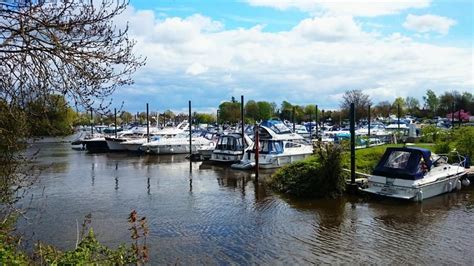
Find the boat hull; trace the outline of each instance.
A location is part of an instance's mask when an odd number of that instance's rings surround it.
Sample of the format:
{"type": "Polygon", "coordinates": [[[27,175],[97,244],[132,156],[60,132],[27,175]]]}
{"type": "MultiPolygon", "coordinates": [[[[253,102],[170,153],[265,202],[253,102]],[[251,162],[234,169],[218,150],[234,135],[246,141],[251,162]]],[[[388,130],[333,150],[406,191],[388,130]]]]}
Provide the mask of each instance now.
{"type": "Polygon", "coordinates": [[[109,150],[107,143],[105,140],[105,139],[101,140],[92,140],[84,141],[85,147],[86,145],[86,150],[91,153],[97,153],[108,152],[109,150]]]}
{"type": "Polygon", "coordinates": [[[412,186],[397,186],[385,184],[386,185],[373,185],[367,188],[361,189],[363,191],[368,193],[386,197],[415,201],[421,201],[425,199],[431,198],[442,194],[451,192],[459,188],[460,179],[463,173],[458,173],[436,181],[428,183],[412,186]]]}

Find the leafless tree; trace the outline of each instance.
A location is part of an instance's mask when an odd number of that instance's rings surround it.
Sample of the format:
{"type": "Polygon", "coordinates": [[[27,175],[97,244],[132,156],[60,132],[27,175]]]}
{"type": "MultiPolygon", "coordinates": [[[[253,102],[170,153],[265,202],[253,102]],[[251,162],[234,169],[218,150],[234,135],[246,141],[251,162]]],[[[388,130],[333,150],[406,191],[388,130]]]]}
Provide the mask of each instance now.
{"type": "Polygon", "coordinates": [[[50,94],[62,95],[72,103],[87,109],[92,108],[100,110],[108,106],[108,100],[117,87],[132,83],[131,75],[145,63],[145,59],[132,53],[135,42],[129,38],[127,27],[120,29],[115,26],[114,19],[126,9],[129,1],[117,0],[93,0],[89,1],[73,0],[54,1],[38,0],[0,0],[0,166],[0,225],[6,220],[8,212],[4,207],[13,204],[32,179],[27,177],[33,174],[31,169],[25,168],[25,157],[18,151],[24,148],[22,140],[28,138],[28,128],[24,125],[27,118],[22,110],[32,101],[51,99],[50,94]]]}
{"type": "Polygon", "coordinates": [[[132,53],[135,42],[128,37],[127,28],[119,29],[114,26],[113,19],[124,11],[129,2],[125,1],[104,0],[98,3],[94,1],[23,1],[10,3],[0,2],[0,95],[1,99],[13,105],[23,105],[28,102],[52,94],[62,94],[75,103],[87,108],[104,106],[105,101],[114,91],[119,86],[132,84],[131,74],[144,64],[144,60],[132,53]]]}
{"type": "Polygon", "coordinates": [[[365,94],[360,90],[349,90],[351,91],[346,91],[344,95],[343,94],[343,99],[341,103],[341,108],[347,115],[349,112],[350,108],[350,104],[353,103],[355,104],[356,116],[356,120],[358,121],[362,118],[368,117],[367,116],[368,110],[368,106],[372,104],[369,96],[365,94]]]}

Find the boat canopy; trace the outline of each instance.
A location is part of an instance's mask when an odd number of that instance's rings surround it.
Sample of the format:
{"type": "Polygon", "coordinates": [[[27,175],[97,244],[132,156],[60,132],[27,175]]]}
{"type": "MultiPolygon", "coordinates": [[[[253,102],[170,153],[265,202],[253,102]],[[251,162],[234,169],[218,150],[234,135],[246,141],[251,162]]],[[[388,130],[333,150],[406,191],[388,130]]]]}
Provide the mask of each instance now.
{"type": "Polygon", "coordinates": [[[291,131],[282,121],[278,120],[266,120],[260,123],[262,124],[259,125],[269,128],[277,134],[286,134],[291,133],[291,131]]]}
{"type": "Polygon", "coordinates": [[[396,178],[414,180],[423,178],[424,174],[420,165],[421,158],[423,159],[427,169],[431,168],[432,163],[430,158],[431,152],[426,149],[415,147],[390,147],[392,148],[387,148],[384,154],[372,173],[376,175],[392,178],[396,178]]]}

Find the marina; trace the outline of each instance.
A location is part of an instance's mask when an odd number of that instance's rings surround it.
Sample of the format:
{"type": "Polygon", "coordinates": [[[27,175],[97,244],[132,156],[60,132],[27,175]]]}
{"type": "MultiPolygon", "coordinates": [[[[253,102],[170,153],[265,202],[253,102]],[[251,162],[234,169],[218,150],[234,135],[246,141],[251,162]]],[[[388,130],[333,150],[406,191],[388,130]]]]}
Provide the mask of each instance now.
{"type": "MultiPolygon", "coordinates": [[[[84,151],[71,150],[69,143],[36,143],[33,148],[41,150],[35,165],[42,169],[39,181],[32,189],[29,197],[23,200],[23,206],[28,207],[28,220],[19,220],[18,228],[31,247],[37,239],[65,248],[72,248],[76,241],[76,223],[81,221],[87,213],[92,213],[92,225],[100,241],[113,247],[130,241],[126,218],[133,208],[148,220],[150,235],[147,240],[152,261],[158,264],[203,264],[252,263],[265,264],[280,263],[297,264],[318,263],[405,263],[428,264],[434,261],[449,264],[472,264],[474,256],[472,247],[474,243],[470,233],[474,220],[474,194],[473,185],[456,192],[424,200],[421,204],[394,200],[347,196],[337,199],[308,200],[294,199],[274,193],[261,182],[256,183],[252,173],[199,162],[192,163],[192,172],[189,174],[189,161],[182,155],[141,156],[124,153],[112,153],[90,154],[84,151]]],[[[269,173],[261,171],[262,178],[269,173]]]]}

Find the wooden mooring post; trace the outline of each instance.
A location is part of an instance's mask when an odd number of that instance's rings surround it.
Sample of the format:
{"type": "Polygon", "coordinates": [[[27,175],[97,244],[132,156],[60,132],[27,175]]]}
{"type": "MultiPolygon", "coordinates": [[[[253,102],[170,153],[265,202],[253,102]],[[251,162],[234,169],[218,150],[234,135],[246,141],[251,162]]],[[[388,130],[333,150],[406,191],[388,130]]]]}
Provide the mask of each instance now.
{"type": "Polygon", "coordinates": [[[256,122],[255,127],[255,181],[258,182],[259,172],[259,126],[256,122]]]}
{"type": "Polygon", "coordinates": [[[150,138],[149,125],[149,105],[150,104],[146,103],[146,115],[147,131],[147,142],[150,142],[150,138]]]}
{"type": "Polygon", "coordinates": [[[244,97],[245,96],[241,95],[241,125],[242,143],[242,158],[244,157],[245,153],[245,138],[244,136],[245,132],[244,125],[245,127],[244,114],[244,97]]]}
{"type": "Polygon", "coordinates": [[[351,181],[349,185],[348,186],[348,191],[351,193],[356,193],[358,189],[356,182],[356,169],[355,164],[356,160],[355,153],[355,122],[356,118],[355,109],[355,104],[351,102],[350,107],[350,132],[351,136],[350,145],[350,158],[351,164],[350,168],[351,174],[351,181]]]}
{"type": "Polygon", "coordinates": [[[115,138],[117,138],[117,112],[115,107],[114,109],[114,124],[115,138]]]}
{"type": "MultiPolygon", "coordinates": [[[[191,100],[189,100],[188,103],[188,112],[189,122],[188,120],[189,128],[189,160],[190,164],[189,166],[190,174],[192,171],[192,123],[191,100]]],[[[192,182],[192,179],[190,179],[190,182],[192,182]]]]}

